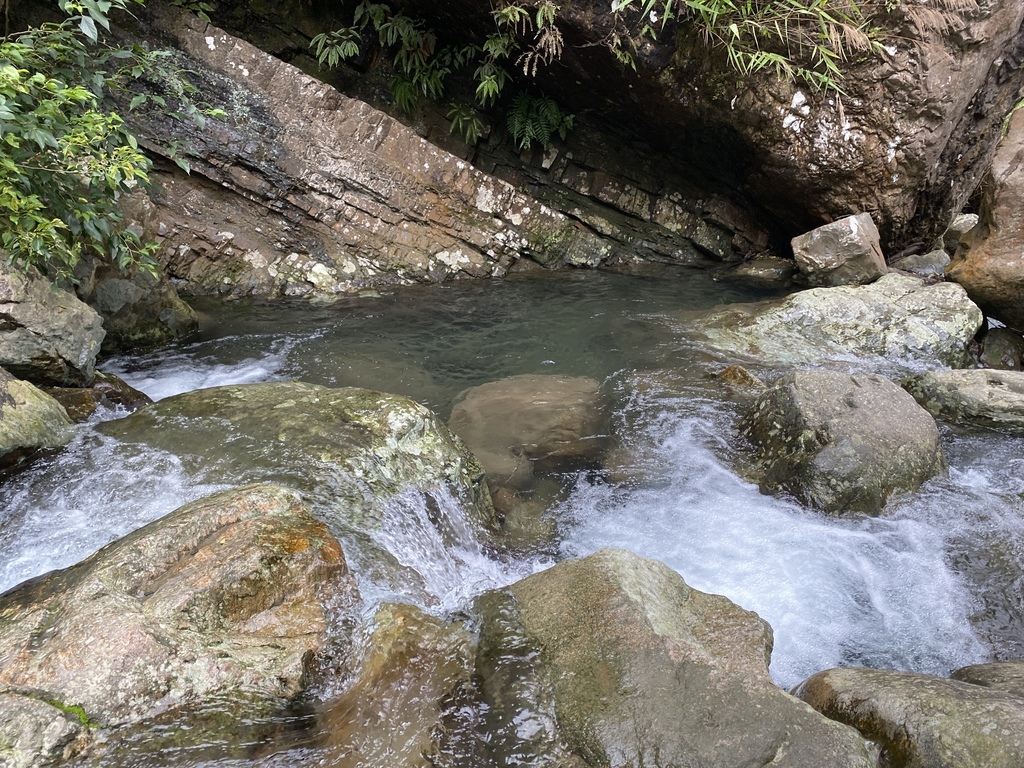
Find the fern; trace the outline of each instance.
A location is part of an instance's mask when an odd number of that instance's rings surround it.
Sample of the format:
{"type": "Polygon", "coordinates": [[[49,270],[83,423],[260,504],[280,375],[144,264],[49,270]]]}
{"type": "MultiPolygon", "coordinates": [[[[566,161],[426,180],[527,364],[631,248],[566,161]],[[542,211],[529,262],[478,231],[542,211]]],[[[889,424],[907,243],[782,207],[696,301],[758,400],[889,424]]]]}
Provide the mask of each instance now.
{"type": "Polygon", "coordinates": [[[522,90],[513,98],[506,120],[507,129],[521,150],[528,150],[535,141],[547,149],[556,134],[564,139],[573,124],[573,116],[565,114],[554,100],[546,96],[536,97],[522,90]]]}

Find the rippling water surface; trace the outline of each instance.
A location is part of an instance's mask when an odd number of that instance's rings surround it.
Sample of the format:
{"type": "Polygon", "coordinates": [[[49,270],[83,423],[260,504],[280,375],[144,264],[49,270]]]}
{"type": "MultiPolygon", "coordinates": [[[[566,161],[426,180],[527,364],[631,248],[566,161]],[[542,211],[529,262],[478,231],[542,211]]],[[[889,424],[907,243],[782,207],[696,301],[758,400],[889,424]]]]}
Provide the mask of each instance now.
{"type": "MultiPolygon", "coordinates": [[[[461,610],[478,592],[513,581],[561,557],[583,555],[605,546],[623,547],[670,564],[695,588],[720,593],[767,619],[776,631],[772,673],[779,684],[789,687],[813,672],[843,663],[944,673],[964,664],[1021,655],[1024,623],[1024,440],[987,432],[970,433],[942,427],[950,475],[930,481],[920,493],[894,499],[880,518],[830,519],[786,500],[764,496],[740,474],[746,458],[733,428],[741,407],[713,375],[729,362],[684,342],[674,324],[661,322],[664,313],[762,297],[711,279],[707,272],[678,269],[645,276],[582,272],[400,290],[382,296],[343,299],[331,304],[244,302],[200,305],[204,328],[200,339],[139,358],[110,360],[100,368],[116,373],[155,398],[219,384],[296,379],[332,386],[359,385],[408,395],[447,416],[456,395],[465,388],[518,373],[586,375],[602,381],[614,407],[616,466],[613,471],[560,478],[568,493],[550,512],[559,530],[558,548],[531,556],[496,558],[478,543],[455,502],[441,500],[447,535],[437,534],[437,512],[415,495],[398,496],[373,541],[422,577],[424,605],[438,616],[461,610]]],[[[104,544],[217,487],[184,470],[178,458],[97,435],[87,424],[70,447],[0,487],[0,590],[51,569],[72,564],[104,544]]],[[[418,598],[392,592],[360,564],[359,541],[344,541],[365,595],[373,600],[418,598]]],[[[111,764],[154,765],[158,728],[125,744],[111,764]]],[[[178,763],[225,766],[255,764],[212,745],[200,755],[179,755],[178,763]]],[[[317,765],[325,758],[300,740],[266,764],[317,765]]],[[[298,713],[288,726],[255,728],[254,744],[276,738],[302,720],[298,713]]],[[[859,370],[890,370],[891,363],[879,360],[856,363],[859,370]]],[[[753,367],[768,379],[782,371],[753,367]]]]}

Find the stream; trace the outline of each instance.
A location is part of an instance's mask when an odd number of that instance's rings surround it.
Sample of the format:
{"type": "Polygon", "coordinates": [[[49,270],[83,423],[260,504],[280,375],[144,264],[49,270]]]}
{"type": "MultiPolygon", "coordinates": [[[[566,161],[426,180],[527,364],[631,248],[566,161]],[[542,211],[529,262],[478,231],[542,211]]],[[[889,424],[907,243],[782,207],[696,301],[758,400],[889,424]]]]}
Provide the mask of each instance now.
{"type": "MultiPolygon", "coordinates": [[[[419,498],[399,497],[376,542],[421,574],[431,598],[427,610],[441,616],[464,609],[476,594],[517,580],[562,558],[582,556],[605,546],[622,547],[669,564],[697,589],[724,595],[770,622],[776,637],[770,673],[787,689],[817,671],[839,665],[862,665],[943,674],[967,664],[1021,656],[1024,644],[1024,438],[940,426],[950,471],[916,493],[895,497],[880,517],[829,518],[786,499],[765,496],[740,474],[746,454],[734,431],[743,406],[714,375],[730,362],[687,342],[668,318],[670,313],[768,297],[771,293],[712,278],[708,271],[669,268],[633,275],[586,271],[408,288],[329,302],[197,301],[203,330],[199,338],[140,357],[110,359],[100,365],[156,399],[209,386],[295,379],[330,386],[362,386],[410,396],[447,418],[457,394],[467,388],[519,373],[590,376],[602,382],[611,404],[618,468],[554,478],[562,489],[550,513],[559,531],[556,545],[512,557],[495,557],[476,542],[455,502],[441,506],[455,537],[438,537],[419,498]]],[[[102,436],[87,422],[64,452],[39,462],[0,487],[0,592],[30,577],[75,563],[96,549],[189,501],[220,489],[174,456],[102,436]]],[[[367,603],[416,597],[394,592],[361,567],[357,541],[341,540],[367,603]]],[[[842,362],[843,369],[900,374],[890,360],[842,362]]],[[[250,765],[207,757],[178,765],[250,765]]],[[[749,365],[750,370],[769,381],[784,371],[749,365]]],[[[293,758],[272,765],[306,765],[298,748],[293,758]]],[[[123,415],[106,411],[97,420],[123,415]]]]}

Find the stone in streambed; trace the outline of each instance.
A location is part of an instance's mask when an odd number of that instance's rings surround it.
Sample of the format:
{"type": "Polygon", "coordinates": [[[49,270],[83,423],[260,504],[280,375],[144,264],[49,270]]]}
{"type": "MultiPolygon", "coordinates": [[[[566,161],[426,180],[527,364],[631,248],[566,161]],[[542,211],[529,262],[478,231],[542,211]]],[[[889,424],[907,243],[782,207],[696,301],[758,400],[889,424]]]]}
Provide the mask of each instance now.
{"type": "Polygon", "coordinates": [[[71,438],[71,421],[64,409],[57,401],[27,382],[17,379],[0,368],[0,469],[12,467],[39,451],[61,447],[71,438]]]}
{"type": "Polygon", "coordinates": [[[98,430],[125,441],[140,443],[181,456],[187,468],[210,482],[236,484],[269,480],[300,489],[327,516],[366,531],[380,524],[390,499],[405,490],[430,494],[442,491],[463,502],[469,516],[483,531],[495,528],[493,508],[480,465],[463,444],[431,410],[404,397],[358,388],[330,388],[299,382],[278,382],[210,388],[166,398],[125,418],[100,425],[98,430]]]}
{"type": "Polygon", "coordinates": [[[132,387],[115,375],[97,371],[91,387],[85,388],[46,388],[45,392],[59,402],[65,409],[72,420],[79,422],[88,420],[100,406],[108,408],[119,407],[130,412],[154,402],[146,394],[132,387]]]}
{"type": "Polygon", "coordinates": [[[1021,169],[1021,160],[1024,155],[1024,112],[1017,110],[1010,119],[1008,130],[1000,142],[991,165],[991,181],[986,187],[981,207],[979,224],[961,238],[960,245],[945,272],[947,278],[961,284],[970,296],[986,313],[1018,331],[1024,331],[1024,260],[1020,257],[1024,244],[1024,173],[1021,169]]]}
{"type": "Polygon", "coordinates": [[[1003,661],[972,665],[960,668],[950,675],[951,679],[1006,692],[1024,699],[1024,661],[1003,661]]]}
{"type": "Polygon", "coordinates": [[[901,382],[903,387],[925,408],[934,415],[959,423],[974,424],[1019,432],[1024,431],[1024,372],[986,369],[964,369],[948,371],[934,371],[910,377],[901,382]]]}
{"type": "Polygon", "coordinates": [[[677,313],[671,316],[686,335],[722,353],[747,357],[763,363],[796,366],[854,357],[885,357],[903,362],[933,365],[937,362],[957,368],[968,361],[967,347],[984,320],[982,314],[959,285],[948,283],[926,283],[923,279],[891,272],[869,285],[809,289],[781,299],[749,304],[734,304],[709,311],[677,313]]]}
{"type": "Polygon", "coordinates": [[[491,747],[500,754],[515,754],[524,764],[593,766],[624,765],[704,765],[722,768],[757,765],[827,768],[833,766],[874,766],[858,733],[820,716],[774,685],[767,672],[772,646],[772,630],[763,620],[722,597],[692,590],[673,569],[622,550],[603,550],[582,559],[565,561],[502,590],[486,593],[477,604],[483,615],[478,664],[491,747]]]}
{"type": "Polygon", "coordinates": [[[4,768],[54,768],[74,756],[83,746],[82,738],[84,727],[77,717],[34,697],[8,692],[0,694],[0,765],[4,768]]]}
{"type": "Polygon", "coordinates": [[[944,468],[938,430],[931,416],[898,386],[877,375],[853,375],[821,370],[799,371],[782,377],[754,403],[741,422],[741,432],[752,442],[763,471],[760,487],[767,492],[792,494],[809,505],[829,513],[857,512],[880,513],[890,495],[898,491],[912,491],[944,468]]]}
{"type": "Polygon", "coordinates": [[[71,293],[53,285],[33,268],[24,273],[11,266],[0,263],[0,365],[16,376],[38,385],[61,386],[88,386],[93,380],[96,357],[105,335],[100,316],[71,293]]]}
{"type": "Polygon", "coordinates": [[[540,375],[521,375],[492,382],[464,391],[454,406],[449,423],[450,428],[463,439],[483,466],[491,483],[517,489],[529,485],[536,467],[541,471],[557,471],[595,463],[607,446],[606,415],[598,381],[589,378],[540,375]]]}
{"type": "Polygon", "coordinates": [[[394,768],[409,768],[436,764],[424,759],[437,749],[445,738],[444,719],[449,702],[460,689],[468,686],[473,669],[472,661],[475,647],[471,634],[462,622],[450,624],[409,605],[383,604],[373,618],[374,627],[359,658],[352,663],[352,682],[340,697],[324,703],[318,730],[324,734],[318,746],[328,765],[361,765],[394,768]]]}
{"type": "Polygon", "coordinates": [[[979,363],[985,368],[1020,371],[1024,366],[1024,336],[1008,328],[1002,327],[988,329],[982,341],[982,347],[979,357],[979,363]]]}
{"type": "Polygon", "coordinates": [[[0,596],[0,687],[77,707],[91,727],[115,727],[140,722],[170,709],[234,695],[252,701],[251,707],[274,707],[303,691],[312,661],[326,644],[329,627],[339,613],[354,608],[358,596],[339,545],[324,525],[313,518],[295,491],[271,485],[256,485],[223,492],[191,503],[105,547],[77,565],[27,581],[0,596]]]}
{"type": "Polygon", "coordinates": [[[915,673],[859,668],[839,668],[818,673],[799,685],[795,694],[828,717],[855,727],[882,747],[882,764],[907,768],[1020,768],[1024,763],[1024,698],[978,685],[915,673]]]}

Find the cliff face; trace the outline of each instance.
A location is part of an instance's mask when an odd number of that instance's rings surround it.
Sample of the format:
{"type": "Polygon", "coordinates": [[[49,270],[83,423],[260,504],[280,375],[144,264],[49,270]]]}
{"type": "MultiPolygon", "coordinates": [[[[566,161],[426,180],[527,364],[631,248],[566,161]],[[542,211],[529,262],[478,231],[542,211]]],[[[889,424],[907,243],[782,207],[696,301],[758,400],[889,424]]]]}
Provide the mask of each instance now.
{"type": "MultiPolygon", "coordinates": [[[[175,141],[191,164],[191,176],[162,169],[144,235],[161,243],[161,260],[171,277],[184,281],[191,292],[267,295],[345,292],[383,284],[503,275],[524,257],[546,266],[594,266],[651,259],[691,264],[708,258],[734,262],[768,246],[770,234],[725,197],[676,176],[647,177],[646,185],[596,166],[602,147],[596,139],[590,151],[555,151],[538,158],[538,171],[559,183],[532,184],[524,173],[515,185],[422,138],[415,130],[194,16],[158,10],[151,14],[152,29],[177,50],[175,66],[187,70],[203,101],[223,108],[225,114],[200,128],[157,113],[131,113],[137,130],[154,152],[175,141]]],[[[656,162],[636,156],[637,167],[656,168],[656,162]]]]}
{"type": "MultiPolygon", "coordinates": [[[[686,178],[704,189],[714,189],[758,219],[781,240],[848,213],[869,212],[877,220],[887,252],[893,253],[914,242],[934,239],[968,200],[991,161],[1003,120],[1024,86],[1024,6],[1014,0],[907,0],[860,3],[872,26],[879,28],[885,52],[845,65],[844,94],[825,94],[766,75],[741,77],[682,24],[670,23],[655,42],[646,40],[637,51],[637,72],[621,66],[604,44],[612,28],[606,0],[568,0],[560,4],[557,22],[566,42],[560,60],[543,71],[540,86],[577,116],[577,124],[592,125],[615,137],[610,152],[597,152],[591,134],[568,139],[568,151],[588,154],[593,167],[617,175],[632,172],[634,185],[658,191],[686,178]],[[636,140],[658,159],[653,170],[643,164],[617,168],[617,155],[636,140]]],[[[307,47],[313,34],[345,24],[334,3],[294,3],[282,14],[280,3],[222,3],[216,20],[232,32],[308,71],[317,71],[307,47]]],[[[465,38],[494,29],[485,4],[464,0],[439,4],[407,0],[399,4],[411,15],[425,17],[439,30],[465,38]]],[[[381,98],[380,81],[371,76],[376,63],[365,60],[362,74],[351,68],[323,75],[344,91],[371,101],[381,98]]],[[[524,168],[505,170],[509,153],[493,140],[477,152],[478,164],[517,180],[524,178],[524,168]]],[[[541,186],[564,184],[558,168],[540,169],[536,160],[525,176],[541,186]]],[[[700,216],[699,195],[681,193],[700,216]]]]}
{"type": "MultiPolygon", "coordinates": [[[[369,105],[390,106],[376,63],[322,74],[307,51],[310,37],[343,22],[318,5],[297,4],[295,15],[255,3],[223,5],[224,22],[269,52],[174,9],[154,7],[143,18],[146,35],[171,45],[207,103],[223,107],[227,116],[200,130],[153,114],[136,125],[156,153],[167,141],[179,141],[193,168],[190,178],[164,168],[149,235],[162,243],[162,262],[191,292],[265,295],[331,293],[389,283],[503,275],[527,257],[546,266],[599,266],[651,260],[676,262],[736,261],[771,252],[787,252],[788,237],[851,212],[869,212],[878,224],[887,254],[936,236],[966,201],[990,162],[1001,124],[1024,83],[1024,5],[1006,0],[948,2],[928,24],[910,0],[875,18],[888,24],[887,53],[851,66],[841,95],[819,93],[765,74],[741,78],[678,27],[639,48],[636,73],[619,65],[605,45],[609,14],[603,4],[584,0],[563,5],[557,18],[566,43],[560,60],[546,71],[543,85],[579,118],[574,133],[545,150],[514,151],[497,113],[487,116],[491,131],[477,148],[446,132],[443,106],[426,107],[405,123],[369,105]]],[[[456,35],[471,35],[490,19],[473,1],[457,0],[432,21],[456,35]]],[[[409,13],[431,12],[409,2],[409,13]]]]}

